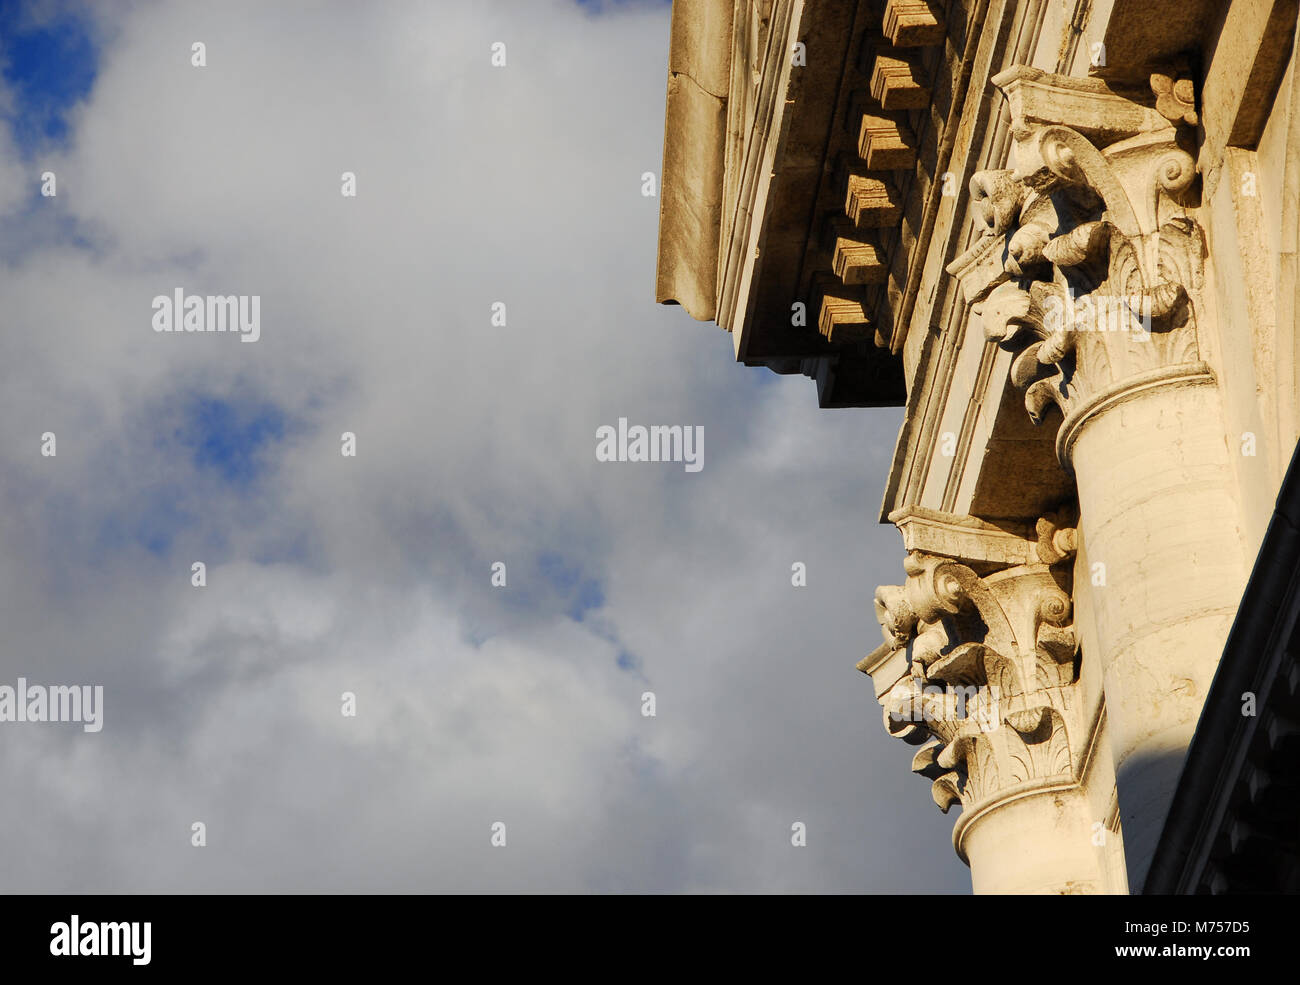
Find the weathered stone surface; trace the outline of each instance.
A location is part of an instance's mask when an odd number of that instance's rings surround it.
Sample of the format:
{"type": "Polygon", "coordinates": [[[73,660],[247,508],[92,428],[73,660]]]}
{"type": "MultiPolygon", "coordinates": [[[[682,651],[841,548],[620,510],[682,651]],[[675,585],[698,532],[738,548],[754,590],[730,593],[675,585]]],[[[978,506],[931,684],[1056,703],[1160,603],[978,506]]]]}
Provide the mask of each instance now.
{"type": "MultiPolygon", "coordinates": [[[[1239,598],[1246,570],[1234,524],[1202,524],[1199,517],[1233,518],[1237,513],[1216,379],[1198,343],[1199,321],[1209,317],[1203,297],[1204,233],[1187,213],[1195,170],[1178,129],[1196,111],[1176,100],[1157,114],[1093,83],[1015,69],[993,80],[1007,91],[1017,147],[1016,170],[979,173],[970,182],[983,239],[952,265],[989,341],[1018,353],[1010,371],[1036,424],[1050,403],[1065,414],[1055,441],[1062,466],[1074,472],[1089,554],[1103,566],[1094,608],[1131,882],[1141,883],[1190,738],[1239,598]],[[1176,583],[1164,584],[1147,571],[1179,571],[1176,583]]],[[[1171,95],[1165,80],[1156,82],[1156,97],[1171,95]]]]}
{"type": "Polygon", "coordinates": [[[825,339],[832,344],[860,341],[871,337],[871,325],[862,303],[860,290],[850,287],[823,281],[819,311],[818,328],[825,339]]]}
{"type": "MultiPolygon", "coordinates": [[[[962,806],[953,839],[978,892],[1138,892],[1187,746],[1300,425],[1300,362],[1295,331],[1300,302],[1300,0],[1189,1],[1158,12],[1143,0],[1095,4],[947,4],[890,0],[801,6],[807,20],[790,30],[819,43],[826,57],[788,79],[790,94],[757,145],[787,148],[753,172],[726,157],[721,214],[783,230],[754,256],[699,253],[697,277],[712,276],[709,264],[762,299],[743,318],[786,321],[792,296],[818,312],[805,349],[780,365],[815,378],[824,405],[846,402],[825,392],[852,379],[852,402],[868,404],[890,387],[862,361],[868,339],[898,355],[908,400],[882,510],[904,536],[906,578],[874,596],[885,639],[858,666],[871,677],[888,731],[916,745],[912,769],[929,779],[940,807],[962,806]],[[948,688],[999,686],[1008,696],[989,720],[950,715],[948,688]],[[770,201],[740,195],[774,175],[770,201]]],[[[756,69],[761,79],[787,79],[779,60],[756,69]]],[[[775,0],[770,23],[786,24],[792,6],[775,0]]],[[[732,52],[750,50],[734,29],[732,52]]]]}
{"type": "Polygon", "coordinates": [[[666,104],[664,162],[661,176],[662,196],[656,301],[681,303],[695,319],[712,319],[716,310],[718,230],[721,222],[729,61],[718,56],[730,47],[732,4],[719,0],[701,3],[674,5],[669,54],[669,78],[666,104]]]}
{"type": "Polygon", "coordinates": [[[858,151],[868,170],[877,171],[910,169],[916,163],[916,151],[915,138],[903,115],[880,109],[874,112],[868,110],[862,114],[859,130],[858,151]]]}
{"type": "Polygon", "coordinates": [[[846,285],[878,284],[884,282],[887,272],[884,255],[877,238],[871,230],[859,229],[846,219],[840,219],[832,225],[830,237],[833,251],[832,268],[836,276],[846,285]]]}
{"type": "Polygon", "coordinates": [[[1043,517],[1032,529],[1006,529],[974,519],[915,509],[893,515],[908,548],[905,584],[877,588],[874,605],[886,642],[859,666],[871,674],[888,732],[922,747],[913,760],[913,770],[931,780],[933,798],[942,811],[959,804],[964,811],[953,837],[960,853],[971,864],[973,880],[985,892],[1101,892],[1107,880],[1096,852],[1060,839],[1062,826],[1083,836],[1092,826],[1081,785],[1094,749],[1099,709],[1095,696],[1079,685],[1068,562],[1075,556],[1075,532],[1067,517],[1043,517]]]}
{"type": "Polygon", "coordinates": [[[902,216],[902,200],[896,188],[884,173],[869,173],[855,169],[847,175],[845,181],[846,191],[844,207],[846,216],[857,226],[871,228],[896,226],[902,216]]]}
{"type": "Polygon", "coordinates": [[[870,89],[872,97],[886,110],[917,109],[928,105],[930,98],[930,88],[919,59],[913,54],[898,51],[893,54],[879,53],[875,57],[871,77],[870,89]]]}
{"type": "Polygon", "coordinates": [[[882,26],[884,34],[894,46],[905,47],[941,44],[945,37],[945,27],[941,6],[932,0],[886,0],[882,26]]]}

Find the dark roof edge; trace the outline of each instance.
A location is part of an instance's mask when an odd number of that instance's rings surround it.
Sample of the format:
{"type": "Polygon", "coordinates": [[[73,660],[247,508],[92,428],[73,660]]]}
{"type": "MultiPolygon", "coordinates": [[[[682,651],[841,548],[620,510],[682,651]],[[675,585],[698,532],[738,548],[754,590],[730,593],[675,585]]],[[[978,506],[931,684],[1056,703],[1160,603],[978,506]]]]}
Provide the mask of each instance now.
{"type": "Polygon", "coordinates": [[[1226,786],[1233,783],[1273,681],[1272,658],[1284,642],[1274,640],[1289,600],[1297,594],[1297,573],[1300,568],[1300,448],[1298,444],[1281,486],[1274,510],[1208,694],[1142,892],[1146,894],[1189,893],[1195,891],[1195,873],[1190,871],[1205,838],[1213,836],[1219,820],[1215,802],[1226,786]],[[1248,690],[1256,694],[1256,717],[1242,715],[1241,695],[1248,690]]]}

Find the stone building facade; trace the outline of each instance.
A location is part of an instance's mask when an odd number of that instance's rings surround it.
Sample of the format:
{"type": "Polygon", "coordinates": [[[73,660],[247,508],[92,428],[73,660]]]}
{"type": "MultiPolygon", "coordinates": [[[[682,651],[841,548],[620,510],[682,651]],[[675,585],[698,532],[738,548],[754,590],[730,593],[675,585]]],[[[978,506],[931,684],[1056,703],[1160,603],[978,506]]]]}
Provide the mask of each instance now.
{"type": "MultiPolygon", "coordinates": [[[[898,584],[877,587],[873,601],[884,639],[861,662],[887,730],[906,743],[940,810],[960,807],[952,838],[978,892],[1139,893],[1162,850],[1158,891],[1217,891],[1230,884],[1174,871],[1223,849],[1233,830],[1200,831],[1183,766],[1269,523],[1300,429],[1295,321],[1300,220],[1300,69],[1296,68],[1297,0],[675,0],[670,51],[656,297],[731,331],[739,362],[812,378],[822,407],[905,407],[880,517],[902,533],[898,584]],[[1167,822],[1182,826],[1175,858],[1161,836],[1167,822]]],[[[1244,704],[1223,673],[1217,730],[1244,704]]],[[[1239,771],[1200,797],[1222,807],[1248,774],[1239,771]]]]}

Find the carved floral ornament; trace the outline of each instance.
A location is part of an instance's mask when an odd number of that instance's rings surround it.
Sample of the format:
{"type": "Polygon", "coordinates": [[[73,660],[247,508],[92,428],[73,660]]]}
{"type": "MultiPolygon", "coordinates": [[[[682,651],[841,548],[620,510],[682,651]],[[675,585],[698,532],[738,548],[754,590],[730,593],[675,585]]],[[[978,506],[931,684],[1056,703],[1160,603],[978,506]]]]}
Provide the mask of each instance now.
{"type": "Polygon", "coordinates": [[[932,780],[933,799],[946,812],[955,802],[969,808],[1024,784],[1047,780],[1072,782],[1077,779],[1071,736],[1082,737],[1087,725],[1077,697],[1078,649],[1072,623],[1069,564],[1076,548],[1076,530],[1059,517],[1042,518],[1032,536],[1013,536],[979,521],[925,511],[910,511],[899,526],[917,519],[926,529],[910,539],[904,584],[877,588],[874,605],[886,642],[858,665],[873,678],[888,732],[920,747],[911,768],[932,780]],[[950,554],[934,553],[946,542],[950,554]]]}
{"type": "Polygon", "coordinates": [[[1187,120],[1196,118],[1189,80],[1152,76],[1156,97],[1118,90],[1097,79],[1060,77],[1021,67],[1000,74],[992,80],[1006,95],[1011,110],[1016,169],[976,172],[970,182],[973,217],[981,234],[973,246],[946,269],[958,279],[989,340],[1017,354],[1010,371],[1036,424],[1042,422],[1050,404],[1059,406],[1067,421],[1058,436],[1058,455],[1068,468],[1072,436],[1090,411],[1121,390],[1166,379],[1209,378],[1209,370],[1199,359],[1196,329],[1204,253],[1203,231],[1192,217],[1196,175],[1187,120]]]}

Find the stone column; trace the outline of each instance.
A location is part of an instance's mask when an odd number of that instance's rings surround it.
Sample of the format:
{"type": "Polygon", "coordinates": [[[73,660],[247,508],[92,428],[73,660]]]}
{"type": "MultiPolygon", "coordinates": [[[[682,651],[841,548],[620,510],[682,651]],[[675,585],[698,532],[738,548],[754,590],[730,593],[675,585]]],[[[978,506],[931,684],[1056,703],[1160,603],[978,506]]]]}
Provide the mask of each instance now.
{"type": "Polygon", "coordinates": [[[963,809],[952,834],[957,853],[970,865],[975,893],[1107,893],[1107,851],[1117,851],[1112,832],[1102,832],[1084,783],[1103,719],[1099,694],[1089,695],[1079,681],[1078,648],[1073,630],[1069,562],[1074,553],[1075,531],[1048,517],[1026,530],[916,508],[892,514],[908,549],[905,584],[877,589],[876,608],[886,641],[858,666],[872,678],[889,732],[919,747],[911,768],[931,780],[934,800],[945,812],[956,803],[963,809]]]}
{"type": "Polygon", "coordinates": [[[1195,107],[1173,96],[1190,88],[1153,76],[1151,92],[1122,91],[1096,79],[1063,78],[1019,67],[993,78],[1010,103],[1016,168],[975,174],[970,186],[983,237],[947,269],[958,278],[990,341],[1019,353],[1011,369],[1036,424],[1061,411],[1056,444],[1060,464],[1075,476],[1099,653],[1083,655],[1101,662],[1130,886],[1139,891],[1245,581],[1233,471],[1215,375],[1207,361],[1202,335],[1211,315],[1202,295],[1204,240],[1195,216],[1198,190],[1192,154],[1195,107]]]}

